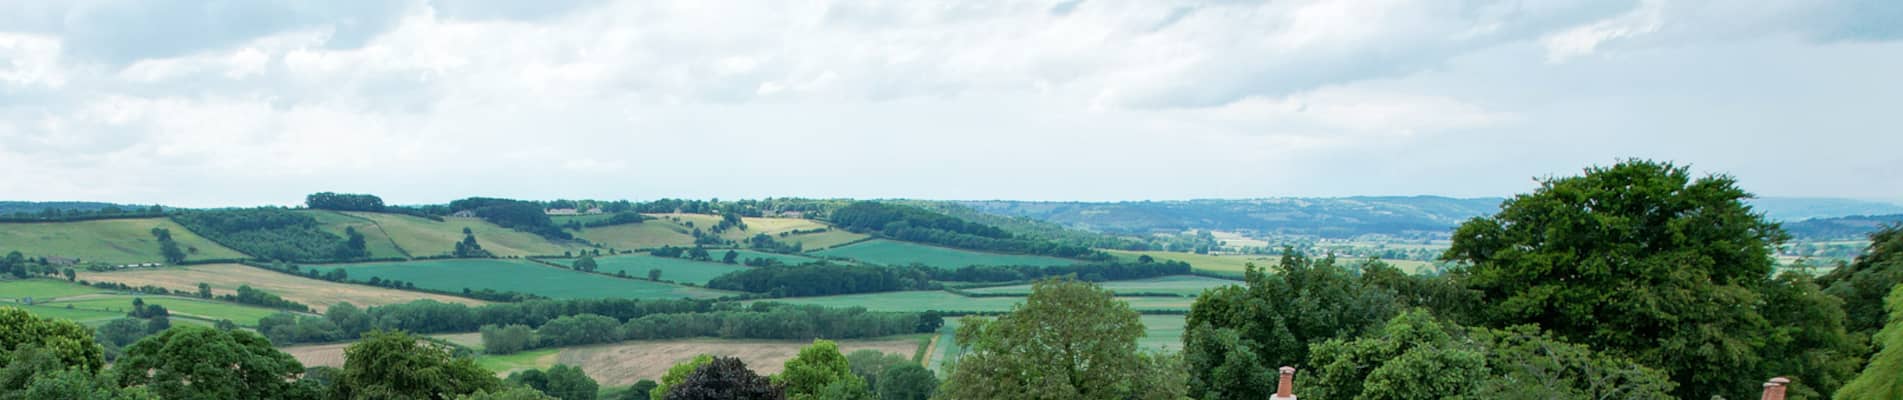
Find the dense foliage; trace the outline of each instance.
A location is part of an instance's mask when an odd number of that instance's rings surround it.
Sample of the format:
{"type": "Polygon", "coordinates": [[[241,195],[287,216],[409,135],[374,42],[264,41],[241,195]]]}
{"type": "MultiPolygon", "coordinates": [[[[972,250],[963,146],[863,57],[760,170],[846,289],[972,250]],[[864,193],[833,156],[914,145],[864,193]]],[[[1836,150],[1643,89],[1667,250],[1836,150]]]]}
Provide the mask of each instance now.
{"type": "Polygon", "coordinates": [[[166,399],[260,398],[308,399],[317,396],[316,389],[309,385],[302,385],[295,379],[305,368],[293,357],[275,349],[266,338],[245,330],[219,330],[203,326],[182,325],[141,340],[126,349],[125,355],[113,365],[116,370],[140,372],[118,374],[121,386],[144,386],[166,399]]]}
{"type": "Polygon", "coordinates": [[[868,312],[860,308],[845,309],[765,303],[759,303],[742,308],[710,312],[652,314],[623,320],[595,314],[579,314],[550,319],[524,338],[521,331],[507,326],[484,326],[485,346],[499,351],[506,348],[555,347],[637,340],[706,337],[738,339],[786,339],[809,340],[819,338],[867,338],[920,332],[922,314],[911,313],[868,312]],[[499,346],[491,346],[488,341],[494,339],[499,346]]]}
{"type": "Polygon", "coordinates": [[[1528,325],[1505,331],[1478,329],[1470,331],[1450,322],[1435,320],[1428,312],[1417,310],[1397,315],[1375,334],[1351,339],[1333,339],[1315,345],[1303,395],[1319,398],[1365,399],[1450,398],[1586,400],[1611,398],[1630,399],[1671,399],[1669,392],[1674,386],[1663,373],[1620,358],[1596,354],[1580,346],[1553,340],[1528,325]]]}
{"type": "Polygon", "coordinates": [[[263,290],[255,289],[247,285],[240,285],[237,289],[235,295],[227,295],[217,296],[216,299],[244,304],[256,305],[264,307],[303,312],[310,311],[309,306],[288,300],[263,290]]]}
{"type": "MultiPolygon", "coordinates": [[[[1197,298],[1185,320],[1184,352],[1190,375],[1188,383],[1190,394],[1204,398],[1241,398],[1265,396],[1274,390],[1271,378],[1279,366],[1304,365],[1309,359],[1310,346],[1332,339],[1352,338],[1372,333],[1402,307],[1396,291],[1371,279],[1360,279],[1330,258],[1316,260],[1292,251],[1286,251],[1272,272],[1249,265],[1245,273],[1245,286],[1228,286],[1209,290],[1197,298]]],[[[1370,278],[1381,275],[1364,275],[1360,278],[1370,278]]]]}
{"type": "Polygon", "coordinates": [[[815,340],[812,344],[801,349],[797,355],[785,362],[782,372],[772,377],[772,382],[783,387],[789,400],[870,400],[873,390],[863,378],[853,373],[846,357],[839,351],[836,343],[828,340],[815,340]]]}
{"type": "Polygon", "coordinates": [[[950,247],[1006,253],[1031,254],[1073,258],[1104,259],[1109,257],[1087,247],[1018,237],[1001,229],[910,206],[872,202],[856,202],[832,212],[831,222],[844,229],[856,232],[866,232],[893,239],[942,245],[950,247]]]}
{"type": "Polygon", "coordinates": [[[308,208],[344,211],[354,211],[383,212],[386,207],[382,199],[377,196],[368,194],[342,194],[330,192],[321,192],[307,195],[305,203],[308,208]]]}
{"type": "Polygon", "coordinates": [[[360,245],[353,247],[348,239],[321,230],[318,222],[312,217],[288,209],[267,207],[252,209],[217,210],[181,212],[171,217],[177,222],[201,236],[227,247],[257,257],[275,260],[310,262],[341,261],[359,260],[367,257],[369,253],[360,245]]]}
{"type": "Polygon", "coordinates": [[[564,364],[558,364],[545,370],[531,369],[513,372],[505,380],[512,384],[525,386],[549,397],[559,400],[596,400],[600,386],[596,381],[585,374],[581,368],[564,364]]]}
{"type": "Polygon", "coordinates": [[[0,222],[63,222],[126,218],[146,218],[161,217],[165,215],[165,209],[160,206],[138,206],[85,202],[26,202],[0,201],[0,222]]]}
{"type": "Polygon", "coordinates": [[[935,290],[943,287],[935,281],[980,282],[1006,282],[1027,281],[1048,277],[1069,276],[1088,281],[1127,280],[1186,274],[1192,272],[1189,264],[1175,261],[1155,262],[1106,261],[1062,266],[968,266],[955,269],[946,269],[921,266],[891,267],[865,267],[818,262],[791,266],[762,263],[755,268],[731,272],[709,281],[706,287],[763,294],[775,297],[794,297],[911,290],[935,290]]]}
{"type": "Polygon", "coordinates": [[[1860,374],[1835,393],[1835,398],[1844,400],[1859,399],[1888,399],[1903,398],[1903,283],[1893,288],[1887,299],[1889,314],[1888,323],[1873,338],[1872,343],[1878,349],[1860,374]]]}
{"type": "Polygon", "coordinates": [[[1903,225],[1891,225],[1869,234],[1870,244],[1866,252],[1847,265],[1843,265],[1818,279],[1818,284],[1824,286],[1826,293],[1843,299],[1847,329],[1868,336],[1884,326],[1888,315],[1884,310],[1884,298],[1891,288],[1903,283],[1903,225]]]}
{"type": "Polygon", "coordinates": [[[716,357],[706,364],[695,369],[680,382],[667,388],[664,399],[669,400],[783,400],[788,399],[782,388],[770,382],[768,378],[760,376],[746,367],[745,363],[737,358],[725,357],[716,357]]]}
{"type": "Polygon", "coordinates": [[[1036,282],[1030,296],[1008,314],[991,321],[968,317],[957,332],[958,342],[966,345],[966,353],[957,360],[938,392],[945,397],[960,399],[1033,398],[1042,399],[1154,399],[1183,397],[1181,366],[1167,361],[1171,358],[1137,352],[1137,341],[1144,329],[1134,309],[1092,283],[1061,279],[1036,282]]]}
{"type": "Polygon", "coordinates": [[[471,357],[456,357],[450,349],[402,332],[374,331],[365,334],[362,339],[346,348],[344,368],[331,386],[331,399],[431,399],[500,389],[503,383],[493,373],[477,365],[471,357]]]}
{"type": "Polygon", "coordinates": [[[1632,160],[1610,167],[1591,168],[1585,175],[1545,180],[1537,191],[1508,200],[1497,214],[1461,224],[1445,257],[1472,265],[1460,275],[1483,297],[1476,320],[1493,328],[1535,323],[1563,340],[1622,354],[1669,373],[1678,386],[1673,395],[1688,398],[1723,397],[1742,398],[1754,394],[1765,377],[1802,371],[1813,376],[1797,379],[1792,388],[1795,396],[1833,391],[1844,379],[1841,364],[1855,364],[1862,351],[1843,335],[1842,313],[1829,300],[1816,297],[1807,282],[1770,279],[1774,262],[1770,250],[1786,236],[1743,202],[1751,196],[1724,175],[1693,179],[1685,166],[1632,160]],[[1795,304],[1771,302],[1772,297],[1798,300],[1795,304]]]}

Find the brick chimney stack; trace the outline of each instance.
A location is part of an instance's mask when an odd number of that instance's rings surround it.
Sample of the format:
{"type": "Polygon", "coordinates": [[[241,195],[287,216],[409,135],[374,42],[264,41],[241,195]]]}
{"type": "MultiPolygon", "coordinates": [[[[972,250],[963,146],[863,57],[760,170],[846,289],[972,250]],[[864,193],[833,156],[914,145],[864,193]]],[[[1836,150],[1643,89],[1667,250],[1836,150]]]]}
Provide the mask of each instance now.
{"type": "Polygon", "coordinates": [[[1785,400],[1786,390],[1790,380],[1784,377],[1776,377],[1771,379],[1763,385],[1764,389],[1760,400],[1785,400]]]}
{"type": "Polygon", "coordinates": [[[1276,394],[1270,399],[1275,400],[1295,400],[1298,398],[1292,393],[1293,387],[1293,377],[1295,372],[1295,368],[1288,366],[1284,366],[1279,369],[1280,374],[1278,382],[1278,388],[1276,394]]]}

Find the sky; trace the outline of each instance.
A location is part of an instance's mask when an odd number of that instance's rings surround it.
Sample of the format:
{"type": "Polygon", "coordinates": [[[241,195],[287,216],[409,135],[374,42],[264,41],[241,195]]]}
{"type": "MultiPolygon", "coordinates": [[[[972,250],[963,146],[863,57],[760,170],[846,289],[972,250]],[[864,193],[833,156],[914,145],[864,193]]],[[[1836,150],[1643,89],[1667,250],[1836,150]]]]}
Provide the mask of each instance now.
{"type": "Polygon", "coordinates": [[[436,203],[468,196],[606,199],[812,197],[1060,200],[1120,200],[1369,195],[1504,196],[1533,190],[1536,180],[1632,158],[1667,160],[1734,177],[1758,195],[1903,200],[1903,2],[1891,0],[1631,1],[1284,0],[1280,1],[803,1],[214,0],[68,1],[0,0],[0,199],[105,201],[183,206],[293,204],[315,191],[375,193],[397,204],[436,203]]]}

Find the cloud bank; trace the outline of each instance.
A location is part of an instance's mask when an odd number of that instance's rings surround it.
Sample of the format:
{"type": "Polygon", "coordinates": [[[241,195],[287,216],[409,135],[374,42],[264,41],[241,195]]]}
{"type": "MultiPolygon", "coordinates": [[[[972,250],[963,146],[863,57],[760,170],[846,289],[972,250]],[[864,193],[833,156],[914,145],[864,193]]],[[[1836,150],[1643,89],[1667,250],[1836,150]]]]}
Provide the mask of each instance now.
{"type": "Polygon", "coordinates": [[[30,200],[77,199],[192,205],[291,203],[316,190],[375,192],[399,203],[438,202],[466,195],[612,198],[814,196],[1104,200],[1362,194],[1502,195],[1531,189],[1530,179],[1633,157],[1670,159],[1742,178],[1749,189],[1765,194],[1903,199],[1895,104],[1903,104],[1903,4],[1888,1],[1788,2],[1652,1],[798,1],[757,3],[690,1],[228,1],[0,2],[0,171],[0,197],[30,200]]]}

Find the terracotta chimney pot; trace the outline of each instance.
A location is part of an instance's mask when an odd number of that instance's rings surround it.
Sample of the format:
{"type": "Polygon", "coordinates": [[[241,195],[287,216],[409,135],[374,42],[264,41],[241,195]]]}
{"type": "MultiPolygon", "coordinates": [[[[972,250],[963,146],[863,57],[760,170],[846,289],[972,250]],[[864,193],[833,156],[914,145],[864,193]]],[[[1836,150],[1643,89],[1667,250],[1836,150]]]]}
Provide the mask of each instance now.
{"type": "Polygon", "coordinates": [[[1771,379],[1763,385],[1764,389],[1760,400],[1785,400],[1786,390],[1790,380],[1784,377],[1776,377],[1771,379]]]}
{"type": "Polygon", "coordinates": [[[1278,382],[1278,387],[1276,395],[1272,397],[1272,400],[1296,400],[1296,396],[1292,394],[1293,386],[1293,377],[1296,370],[1290,366],[1284,366],[1279,368],[1280,375],[1278,382]]]}

